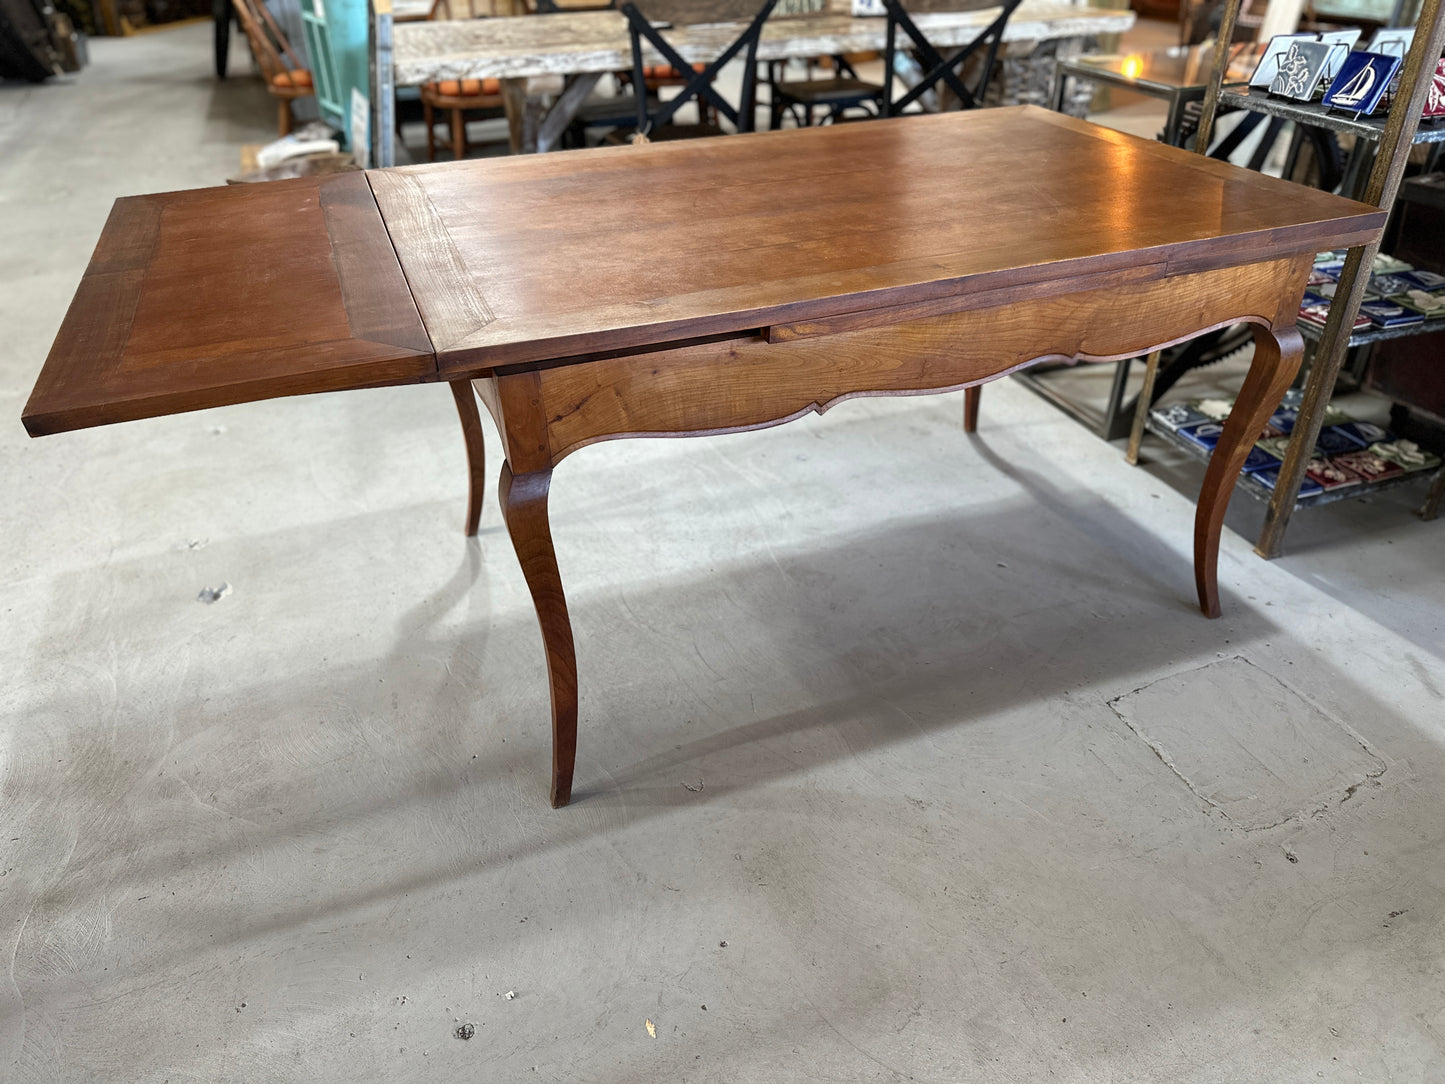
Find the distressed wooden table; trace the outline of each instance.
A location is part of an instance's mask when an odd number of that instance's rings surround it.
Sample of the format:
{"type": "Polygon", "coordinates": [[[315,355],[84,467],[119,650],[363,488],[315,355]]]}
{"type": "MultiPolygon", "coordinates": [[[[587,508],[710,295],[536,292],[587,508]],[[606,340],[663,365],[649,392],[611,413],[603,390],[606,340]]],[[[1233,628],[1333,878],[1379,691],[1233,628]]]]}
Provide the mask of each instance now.
{"type": "MultiPolygon", "coordinates": [[[[413,23],[394,28],[393,74],[397,86],[418,85],[440,79],[501,77],[509,92],[509,110],[518,113],[522,126],[519,150],[552,150],[603,74],[631,68],[630,40],[624,17],[616,11],[584,11],[541,16],[413,23]],[[527,94],[526,81],[547,76],[566,78],[566,87],[544,114],[542,96],[527,94]]],[[[1005,28],[1004,78],[1000,80],[1005,104],[1049,104],[1055,55],[1079,53],[1094,35],[1123,32],[1135,23],[1134,12],[1054,2],[1023,3],[1005,28]],[[1011,72],[1010,65],[1029,69],[1011,72]]],[[[802,18],[773,18],[765,25],[758,52],[759,62],[882,50],[886,43],[886,19],[825,15],[802,18]]],[[[966,45],[997,15],[997,9],[916,14],[915,22],[936,48],[966,45]]],[[[738,34],[737,25],[682,26],[668,32],[668,38],[689,63],[715,60],[738,34]]],[[[664,57],[651,54],[646,63],[664,63],[664,57]]]]}
{"type": "Polygon", "coordinates": [[[1045,359],[1117,360],[1241,320],[1255,325],[1255,357],[1204,478],[1195,524],[1195,582],[1203,612],[1220,613],[1215,561],[1226,505],[1246,454],[1298,368],[1303,345],[1293,323],[1316,250],[1369,243],[1384,227],[1383,211],[1028,106],[544,156],[482,160],[119,200],[23,414],[32,435],[281,395],[380,385],[449,381],[461,414],[472,475],[468,530],[474,532],[483,488],[481,426],[473,388],[494,417],[505,453],[498,490],[505,520],[539,616],[549,666],[553,733],[552,802],[570,798],[577,730],[577,676],[571,626],[547,517],[551,475],[562,459],[592,443],[626,436],[697,435],[769,427],[860,395],[906,395],[968,388],[965,427],[972,427],[978,385],[1045,359]],[[626,215],[595,215],[597,205],[627,207],[626,215]]]}

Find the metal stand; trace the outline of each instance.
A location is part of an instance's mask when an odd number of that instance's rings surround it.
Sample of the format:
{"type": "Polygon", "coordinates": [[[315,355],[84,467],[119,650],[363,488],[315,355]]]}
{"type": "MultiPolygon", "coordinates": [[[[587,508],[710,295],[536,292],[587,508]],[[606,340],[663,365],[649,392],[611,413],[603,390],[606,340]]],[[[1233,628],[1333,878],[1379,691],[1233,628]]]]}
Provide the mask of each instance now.
{"type": "MultiPolygon", "coordinates": [[[[1336,379],[1348,349],[1351,329],[1369,280],[1370,268],[1379,249],[1379,242],[1349,250],[1322,338],[1317,348],[1304,389],[1304,396],[1255,550],[1261,557],[1272,558],[1282,553],[1284,536],[1320,430],[1336,379]]],[[[1362,201],[1386,209],[1393,206],[1425,103],[1436,61],[1445,47],[1445,19],[1442,15],[1442,0],[1423,0],[1413,41],[1401,77],[1401,91],[1391,107],[1362,201]]]]}
{"type": "MultiPolygon", "coordinates": [[[[1349,346],[1351,330],[1369,280],[1370,267],[1379,249],[1378,243],[1350,249],[1305,386],[1303,399],[1255,551],[1264,558],[1278,557],[1337,377],[1349,346]]],[[[1445,47],[1445,15],[1441,0],[1423,0],[1413,41],[1400,78],[1400,91],[1390,108],[1364,191],[1356,198],[1385,210],[1393,205],[1422,113],[1436,61],[1445,47]]],[[[1195,150],[1207,154],[1227,65],[1228,48],[1242,0],[1227,0],[1214,50],[1214,70],[1204,99],[1195,150]]],[[[1149,396],[1141,393],[1135,419],[1135,432],[1142,432],[1150,405],[1149,396]]],[[[1422,515],[1438,507],[1444,469],[1433,485],[1422,515]]],[[[1146,387],[1151,386],[1159,368],[1156,354],[1146,368],[1146,387]]],[[[1357,153],[1355,157],[1362,167],[1367,155],[1357,153]]],[[[1130,455],[1137,456],[1137,447],[1131,439],[1130,455]]]]}

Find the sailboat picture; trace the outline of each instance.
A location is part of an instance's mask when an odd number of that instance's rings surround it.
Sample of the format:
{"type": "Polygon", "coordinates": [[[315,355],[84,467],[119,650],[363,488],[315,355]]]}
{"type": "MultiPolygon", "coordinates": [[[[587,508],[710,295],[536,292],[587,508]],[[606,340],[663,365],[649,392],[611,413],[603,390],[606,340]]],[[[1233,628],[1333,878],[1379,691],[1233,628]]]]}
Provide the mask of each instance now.
{"type": "Polygon", "coordinates": [[[1326,107],[1362,114],[1373,113],[1401,63],[1398,57],[1367,52],[1352,52],[1345,60],[1323,100],[1326,107]]]}

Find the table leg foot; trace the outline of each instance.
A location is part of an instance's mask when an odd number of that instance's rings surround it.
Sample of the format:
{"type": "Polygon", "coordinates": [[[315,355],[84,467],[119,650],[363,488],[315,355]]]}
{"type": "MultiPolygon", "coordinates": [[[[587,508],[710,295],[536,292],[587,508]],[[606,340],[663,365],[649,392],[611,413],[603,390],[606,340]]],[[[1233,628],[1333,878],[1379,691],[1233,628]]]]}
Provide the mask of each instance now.
{"type": "Polygon", "coordinates": [[[981,386],[975,385],[965,388],[963,429],[967,433],[972,433],[976,431],[981,391],[981,386]]]}
{"type": "Polygon", "coordinates": [[[577,677],[573,636],[550,531],[547,504],[552,471],[547,469],[514,476],[509,462],[503,464],[499,484],[499,496],[505,521],[534,603],[540,624],[548,666],[552,712],[553,739],[551,803],[555,809],[566,805],[570,799],[577,738],[577,677]]]}
{"type": "Polygon", "coordinates": [[[1196,512],[1194,547],[1196,583],[1201,610],[1210,618],[1221,616],[1217,581],[1217,561],[1220,535],[1228,504],[1244,462],[1267,421],[1297,373],[1303,354],[1303,340],[1293,325],[1275,330],[1255,325],[1255,357],[1206,471],[1196,512]]]}
{"type": "Polygon", "coordinates": [[[485,489],[485,446],[478,407],[470,380],[457,380],[449,382],[461,423],[468,462],[469,480],[469,495],[465,529],[465,534],[470,537],[477,535],[485,489]]]}

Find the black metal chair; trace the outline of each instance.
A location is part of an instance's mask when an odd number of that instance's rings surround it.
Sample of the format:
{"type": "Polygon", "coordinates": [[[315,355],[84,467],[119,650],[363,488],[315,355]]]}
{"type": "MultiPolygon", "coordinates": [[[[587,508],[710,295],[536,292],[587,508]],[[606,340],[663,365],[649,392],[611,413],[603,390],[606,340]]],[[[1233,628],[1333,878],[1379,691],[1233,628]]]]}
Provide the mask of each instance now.
{"type": "MultiPolygon", "coordinates": [[[[888,16],[885,68],[881,105],[883,117],[902,112],[921,98],[941,83],[956,98],[961,109],[974,108],[982,104],[1008,21],[1023,0],[1005,0],[999,14],[974,39],[945,58],[928,41],[899,0],[885,0],[888,16]],[[912,49],[923,69],[923,76],[897,100],[893,100],[894,60],[898,47],[897,34],[900,28],[912,43],[912,49]],[[973,75],[973,86],[966,85],[961,68],[982,49],[984,54],[973,75]]],[[[915,12],[969,11],[986,9],[998,6],[991,0],[910,0],[915,12]]]]}
{"type": "Polygon", "coordinates": [[[756,94],[756,56],[762,28],[778,0],[724,0],[642,0],[642,7],[630,0],[619,8],[627,19],[631,38],[633,67],[632,80],[635,127],[610,132],[607,142],[661,141],[724,134],[723,128],[708,119],[708,110],[730,122],[739,133],[754,129],[756,94]],[[744,29],[719,56],[706,64],[695,65],[684,59],[662,33],[665,28],[697,24],[735,22],[747,19],[744,29]],[[650,82],[656,79],[655,65],[648,65],[644,42],[661,56],[683,86],[677,95],[665,101],[647,91],[650,82]],[[744,53],[743,84],[738,106],[727,101],[714,85],[719,74],[740,53],[744,53]],[[674,119],[681,108],[695,99],[700,116],[696,124],[678,124],[674,119]]]}
{"type": "Polygon", "coordinates": [[[862,110],[861,117],[881,116],[882,86],[861,79],[843,55],[834,55],[829,59],[837,75],[827,78],[786,81],[774,77],[770,79],[770,127],[775,129],[781,126],[784,115],[791,114],[798,127],[812,126],[815,109],[826,110],[823,120],[836,122],[845,118],[849,110],[862,110]]]}
{"type": "MultiPolygon", "coordinates": [[[[842,56],[833,58],[839,74],[834,78],[774,83],[772,89],[772,125],[777,128],[786,112],[811,125],[814,109],[824,108],[826,120],[856,119],[846,116],[849,109],[862,109],[862,116],[888,116],[903,111],[916,102],[923,109],[922,97],[942,83],[957,101],[959,108],[973,108],[981,104],[994,68],[1006,23],[1022,0],[1005,0],[1000,12],[972,41],[944,57],[927,39],[900,0],[884,0],[887,22],[883,85],[862,81],[842,56]],[[922,78],[897,101],[893,101],[895,63],[900,48],[913,51],[923,71],[922,78]],[[984,55],[972,72],[972,86],[967,85],[962,68],[982,50],[984,55]],[[899,44],[900,29],[908,41],[899,44]]],[[[908,0],[913,13],[962,12],[998,7],[997,0],[908,0]]]]}

